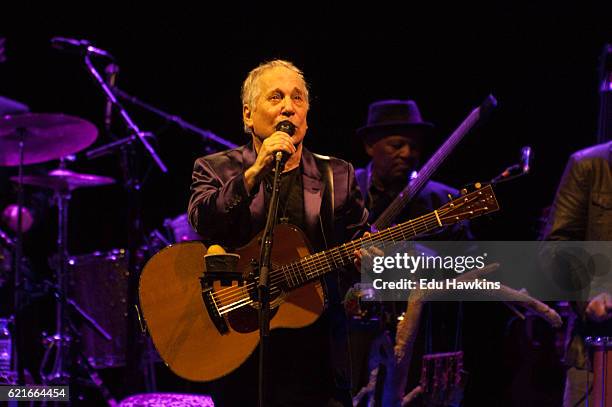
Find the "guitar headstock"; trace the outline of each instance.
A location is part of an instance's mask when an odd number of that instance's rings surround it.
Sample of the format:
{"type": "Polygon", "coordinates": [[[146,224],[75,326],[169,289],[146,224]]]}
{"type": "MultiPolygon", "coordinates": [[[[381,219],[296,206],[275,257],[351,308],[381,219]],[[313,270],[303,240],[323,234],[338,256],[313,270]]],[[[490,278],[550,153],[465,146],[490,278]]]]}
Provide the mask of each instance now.
{"type": "Polygon", "coordinates": [[[480,184],[476,184],[477,189],[472,192],[466,192],[461,196],[442,206],[437,211],[440,222],[444,225],[452,225],[462,220],[466,220],[497,211],[499,206],[491,185],[480,187],[480,184]]]}
{"type": "Polygon", "coordinates": [[[494,110],[497,108],[498,103],[495,97],[491,94],[489,94],[481,104],[480,107],[480,113],[481,117],[485,117],[489,116],[492,112],[494,110]]]}

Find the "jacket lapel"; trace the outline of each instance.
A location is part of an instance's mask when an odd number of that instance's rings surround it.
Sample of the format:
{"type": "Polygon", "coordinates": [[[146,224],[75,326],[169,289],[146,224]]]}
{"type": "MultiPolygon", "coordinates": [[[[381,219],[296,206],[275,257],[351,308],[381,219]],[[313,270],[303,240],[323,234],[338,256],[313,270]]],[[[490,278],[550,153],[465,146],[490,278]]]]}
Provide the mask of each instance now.
{"type": "MultiPolygon", "coordinates": [[[[322,176],[319,170],[314,155],[304,148],[302,154],[302,179],[304,190],[304,211],[306,231],[307,236],[319,236],[319,229],[318,224],[322,198],[325,186],[322,180],[322,176]]],[[[266,216],[263,183],[260,183],[258,191],[250,204],[250,211],[255,224],[253,230],[260,230],[264,225],[266,216]]],[[[252,144],[250,143],[242,149],[242,156],[243,170],[252,166],[256,159],[256,153],[252,144]]]]}
{"type": "MultiPolygon", "coordinates": [[[[254,222],[251,230],[262,230],[265,224],[266,213],[265,212],[264,187],[263,182],[259,184],[258,190],[251,202],[249,206],[252,218],[254,222]]],[[[243,171],[244,171],[253,165],[257,156],[252,141],[243,147],[242,154],[243,171]]]]}
{"type": "Polygon", "coordinates": [[[304,148],[302,154],[302,170],[303,168],[302,178],[304,189],[304,205],[306,232],[308,236],[319,236],[318,230],[319,214],[325,185],[322,181],[322,177],[317,165],[315,158],[308,150],[304,148]]]}

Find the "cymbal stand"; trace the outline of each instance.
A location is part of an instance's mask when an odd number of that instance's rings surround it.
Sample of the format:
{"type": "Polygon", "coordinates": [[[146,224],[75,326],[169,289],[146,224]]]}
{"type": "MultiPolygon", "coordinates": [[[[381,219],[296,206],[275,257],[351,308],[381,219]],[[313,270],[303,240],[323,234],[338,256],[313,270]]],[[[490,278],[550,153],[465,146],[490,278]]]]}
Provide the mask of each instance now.
{"type": "Polygon", "coordinates": [[[149,154],[160,170],[164,173],[168,172],[167,168],[148,141],[147,141],[146,137],[148,133],[141,131],[118,100],[113,91],[106,83],[91,61],[89,54],[86,54],[84,58],[85,65],[102,90],[106,97],[118,111],[120,116],[131,134],[128,138],[124,139],[128,142],[133,141],[132,136],[139,140],[149,154]]]}
{"type": "Polygon", "coordinates": [[[19,156],[18,177],[19,177],[17,189],[18,203],[17,228],[17,240],[15,245],[14,266],[14,287],[13,296],[15,341],[13,347],[13,358],[18,384],[25,385],[25,379],[23,361],[23,331],[21,323],[23,279],[21,271],[23,252],[23,220],[22,211],[24,204],[23,177],[24,156],[25,144],[25,136],[26,130],[20,127],[17,131],[19,139],[19,156]]]}
{"type": "MultiPolygon", "coordinates": [[[[118,405],[110,391],[101,378],[92,364],[83,352],[82,348],[79,346],[80,338],[80,333],[73,322],[72,316],[76,316],[80,318],[80,322],[84,322],[98,334],[108,341],[112,341],[112,336],[91,316],[84,310],[72,299],[55,284],[45,279],[44,283],[57,299],[60,299],[72,313],[63,321],[65,328],[65,337],[69,334],[70,340],[66,343],[71,346],[76,345],[74,349],[70,348],[69,351],[63,346],[64,355],[68,354],[72,358],[70,361],[76,361],[82,370],[77,373],[85,373],[94,387],[98,390],[110,407],[117,407],[118,405]]],[[[62,377],[61,372],[45,374],[42,370],[48,361],[48,349],[41,365],[40,376],[44,378],[49,376],[62,377]]],[[[49,346],[55,346],[57,334],[52,337],[45,340],[49,346]]],[[[53,369],[59,369],[58,363],[54,363],[53,369]]],[[[59,354],[59,346],[56,355],[56,362],[59,354]]],[[[76,368],[71,371],[77,372],[76,368]]]]}
{"type": "Polygon", "coordinates": [[[168,169],[147,140],[148,133],[141,131],[119,101],[113,90],[105,81],[92,63],[89,53],[84,55],[84,61],[89,73],[95,80],[109,102],[111,102],[127,129],[128,137],[114,141],[108,145],[89,152],[86,156],[90,158],[113,151],[120,151],[127,196],[128,226],[128,268],[129,272],[128,285],[128,315],[126,353],[126,386],[133,391],[137,391],[144,386],[147,391],[153,391],[156,386],[154,378],[154,370],[151,363],[145,363],[142,356],[142,344],[144,340],[144,330],[141,337],[132,333],[139,327],[138,302],[138,287],[139,271],[137,265],[136,253],[140,242],[143,238],[141,213],[142,205],[142,181],[139,169],[140,161],[132,140],[139,140],[142,145],[162,173],[167,173],[168,169]]]}
{"type": "Polygon", "coordinates": [[[66,296],[61,294],[67,293],[68,285],[68,279],[66,274],[68,223],[68,205],[71,195],[69,190],[56,190],[54,198],[57,204],[58,216],[58,236],[57,240],[58,254],[56,269],[56,284],[59,292],[54,293],[56,305],[56,318],[55,333],[51,336],[47,336],[44,341],[47,346],[41,365],[41,377],[44,384],[67,384],[71,374],[66,370],[69,360],[70,344],[72,340],[66,325],[66,296]],[[43,371],[48,362],[49,358],[55,349],[55,352],[52,367],[48,373],[44,373],[43,371]]]}

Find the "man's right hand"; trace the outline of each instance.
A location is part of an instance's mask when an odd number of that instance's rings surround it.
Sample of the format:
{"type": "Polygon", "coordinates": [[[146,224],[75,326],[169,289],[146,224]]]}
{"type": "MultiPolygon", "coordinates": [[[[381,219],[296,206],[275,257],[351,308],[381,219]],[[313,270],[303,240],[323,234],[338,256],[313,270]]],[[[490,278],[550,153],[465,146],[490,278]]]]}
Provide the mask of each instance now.
{"type": "Polygon", "coordinates": [[[274,153],[278,151],[282,151],[291,155],[296,152],[296,148],[293,144],[292,139],[287,133],[281,131],[277,131],[273,133],[263,141],[259,149],[255,163],[245,172],[245,178],[247,193],[250,193],[252,188],[256,185],[261,178],[272,169],[275,160],[274,153]]]}
{"type": "Polygon", "coordinates": [[[607,293],[603,293],[596,296],[590,300],[587,306],[586,311],[586,317],[595,322],[602,322],[612,318],[612,297],[607,293]]]}

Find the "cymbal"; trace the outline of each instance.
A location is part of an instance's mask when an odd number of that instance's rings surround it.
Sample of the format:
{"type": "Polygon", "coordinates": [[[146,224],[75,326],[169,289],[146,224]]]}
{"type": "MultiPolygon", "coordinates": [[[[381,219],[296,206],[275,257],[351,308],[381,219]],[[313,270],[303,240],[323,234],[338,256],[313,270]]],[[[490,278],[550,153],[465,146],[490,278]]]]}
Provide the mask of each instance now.
{"type": "MultiPolygon", "coordinates": [[[[71,191],[78,188],[87,187],[92,187],[116,183],[114,179],[110,177],[79,173],[64,169],[59,168],[52,171],[45,175],[33,175],[23,176],[23,183],[27,185],[31,185],[53,189],[57,191],[71,191]]],[[[14,176],[9,179],[15,182],[19,182],[19,176],[14,176]]]]}
{"type": "Polygon", "coordinates": [[[92,144],[97,137],[98,130],[92,123],[77,117],[61,114],[51,114],[45,113],[9,115],[0,118],[0,166],[14,166],[19,165],[19,143],[21,139],[20,131],[23,130],[24,150],[24,165],[39,163],[59,158],[83,150],[92,144]]]}

